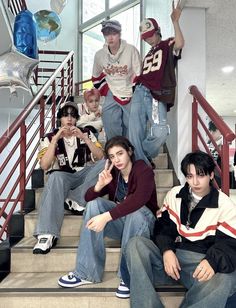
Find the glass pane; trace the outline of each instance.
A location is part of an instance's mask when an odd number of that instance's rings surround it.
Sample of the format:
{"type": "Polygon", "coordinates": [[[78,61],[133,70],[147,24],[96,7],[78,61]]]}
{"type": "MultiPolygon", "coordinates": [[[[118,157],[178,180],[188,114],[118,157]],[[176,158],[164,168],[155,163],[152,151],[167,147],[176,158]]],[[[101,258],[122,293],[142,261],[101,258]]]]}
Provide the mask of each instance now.
{"type": "Polygon", "coordinates": [[[134,45],[139,51],[140,49],[140,37],[139,33],[140,13],[140,5],[137,5],[111,18],[117,20],[121,23],[122,27],[121,37],[129,43],[134,45]]]}
{"type": "Polygon", "coordinates": [[[83,0],[83,13],[82,18],[83,22],[84,22],[92,18],[101,13],[105,10],[105,0],[83,0]]]}
{"type": "Polygon", "coordinates": [[[145,12],[145,16],[146,18],[153,17],[157,20],[158,23],[161,28],[162,38],[165,39],[173,35],[173,26],[172,24],[170,15],[172,10],[172,0],[164,0],[166,1],[158,0],[146,0],[146,4],[145,8],[146,8],[145,12]]]}
{"type": "Polygon", "coordinates": [[[92,75],[92,70],[94,58],[96,51],[102,48],[104,44],[104,39],[101,30],[101,26],[99,23],[99,25],[84,33],[82,38],[83,58],[82,57],[83,69],[82,80],[90,79],[92,75]]]}
{"type": "Polygon", "coordinates": [[[109,3],[109,7],[111,8],[117,5],[118,4],[123,3],[121,2],[125,2],[125,0],[110,0],[109,3]]]}

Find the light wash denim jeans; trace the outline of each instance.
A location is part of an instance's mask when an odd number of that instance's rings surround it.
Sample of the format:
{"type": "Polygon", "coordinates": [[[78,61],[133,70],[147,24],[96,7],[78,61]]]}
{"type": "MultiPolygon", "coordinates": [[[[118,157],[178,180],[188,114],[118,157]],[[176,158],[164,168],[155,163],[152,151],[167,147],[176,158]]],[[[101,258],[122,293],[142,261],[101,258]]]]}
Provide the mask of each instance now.
{"type": "Polygon", "coordinates": [[[153,98],[149,89],[144,86],[140,84],[136,86],[131,102],[131,107],[129,125],[129,139],[135,148],[135,155],[136,159],[142,159],[149,164],[147,157],[152,158],[156,157],[159,152],[160,148],[165,142],[169,133],[169,128],[167,124],[167,104],[158,101],[158,110],[159,124],[155,123],[152,117],[153,102],[153,98]]]}
{"type": "Polygon", "coordinates": [[[128,132],[130,109],[131,104],[129,103],[125,105],[121,105],[117,102],[114,100],[112,92],[109,90],[104,102],[102,106],[102,119],[106,136],[106,140],[108,140],[113,137],[116,136],[127,136],[128,132]]]}
{"type": "MultiPolygon", "coordinates": [[[[165,273],[163,265],[163,257],[158,248],[151,240],[141,237],[135,237],[130,240],[124,253],[129,273],[130,279],[125,272],[122,277],[130,288],[131,296],[131,308],[160,308],[164,307],[157,292],[155,290],[154,285],[173,284],[174,281],[165,273]]],[[[224,308],[229,297],[235,293],[236,289],[236,270],[232,273],[216,273],[208,282],[199,282],[192,277],[193,272],[205,255],[185,250],[177,249],[176,254],[180,264],[181,269],[180,274],[180,283],[185,286],[188,290],[180,307],[183,308],[224,308]]]]}
{"type": "Polygon", "coordinates": [[[67,197],[72,197],[73,200],[77,201],[80,205],[84,206],[86,203],[84,199],[84,195],[88,188],[95,184],[97,180],[98,174],[104,168],[105,160],[103,160],[92,166],[86,166],[80,172],[71,173],[60,171],[54,171],[53,173],[49,174],[48,179],[44,188],[40,202],[38,219],[35,230],[34,236],[41,234],[50,234],[55,236],[59,238],[64,216],[64,202],[67,197]],[[75,188],[75,192],[73,191],[75,188]]]}
{"type": "Polygon", "coordinates": [[[105,166],[105,164],[106,160],[104,159],[97,161],[87,172],[84,180],[81,185],[80,185],[74,189],[69,191],[68,195],[68,199],[69,198],[75,201],[80,205],[82,206],[86,206],[86,202],[87,203],[84,198],[85,194],[90,187],[96,184],[98,177],[99,173],[102,172],[105,166]]]}
{"type": "Polygon", "coordinates": [[[88,202],[86,208],[84,216],[84,222],[81,231],[79,245],[77,251],[76,270],[75,268],[74,274],[79,278],[94,282],[101,282],[104,270],[106,256],[104,238],[105,236],[114,239],[121,240],[121,252],[122,252],[128,241],[132,236],[141,235],[149,238],[152,233],[154,225],[156,219],[152,212],[145,206],[130,214],[121,218],[108,222],[103,231],[97,232],[92,231],[85,227],[88,220],[95,216],[108,211],[117,206],[115,202],[101,198],[94,199],[96,200],[88,202]]]}

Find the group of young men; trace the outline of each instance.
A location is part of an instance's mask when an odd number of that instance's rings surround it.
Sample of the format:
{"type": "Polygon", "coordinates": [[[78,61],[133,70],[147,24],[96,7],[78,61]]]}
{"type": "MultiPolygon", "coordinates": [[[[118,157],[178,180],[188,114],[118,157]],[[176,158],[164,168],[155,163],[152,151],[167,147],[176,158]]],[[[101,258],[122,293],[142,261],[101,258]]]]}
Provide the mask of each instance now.
{"type": "MultiPolygon", "coordinates": [[[[121,266],[121,274],[123,281],[123,290],[130,299],[131,307],[138,308],[149,308],[164,307],[155,289],[158,285],[180,283],[186,287],[187,291],[181,307],[230,307],[230,298],[236,291],[236,207],[230,198],[213,186],[214,169],[215,165],[214,161],[208,154],[198,151],[186,155],[181,164],[181,169],[186,179],[185,185],[175,187],[169,191],[158,214],[153,234],[153,240],[139,236],[131,238],[123,251],[121,266]]],[[[136,48],[121,39],[121,24],[114,20],[107,20],[102,23],[102,30],[105,40],[105,46],[95,54],[92,80],[94,85],[105,98],[102,108],[102,118],[107,140],[115,136],[127,136],[134,147],[135,158],[144,160],[149,166],[170,133],[167,123],[167,112],[174,103],[176,82],[175,75],[175,66],[185,41],[179,26],[181,11],[179,4],[173,7],[171,17],[175,34],[174,38],[162,40],[160,27],[155,19],[149,18],[142,21],[140,25],[141,38],[152,47],[142,62],[136,48]]],[[[84,199],[85,190],[95,184],[99,173],[104,169],[103,150],[90,130],[76,127],[76,122],[79,117],[77,105],[72,102],[65,102],[60,108],[57,116],[61,122],[60,128],[45,136],[41,141],[39,157],[41,167],[50,174],[41,201],[39,217],[35,232],[38,241],[33,250],[35,254],[47,254],[59,238],[64,214],[64,200],[69,197],[85,207],[86,203],[84,199]]]]}

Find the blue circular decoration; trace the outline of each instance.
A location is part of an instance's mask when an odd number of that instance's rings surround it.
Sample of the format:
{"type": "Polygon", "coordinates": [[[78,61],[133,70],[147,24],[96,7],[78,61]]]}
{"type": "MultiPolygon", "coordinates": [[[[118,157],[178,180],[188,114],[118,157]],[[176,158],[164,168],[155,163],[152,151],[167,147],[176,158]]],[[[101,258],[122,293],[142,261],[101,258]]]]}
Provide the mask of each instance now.
{"type": "Polygon", "coordinates": [[[37,36],[38,40],[45,42],[51,41],[52,40],[56,38],[59,34],[61,30],[61,21],[59,17],[55,12],[46,10],[41,10],[37,12],[34,15],[36,22],[37,36]]]}
{"type": "Polygon", "coordinates": [[[17,15],[15,19],[14,26],[13,37],[15,46],[18,51],[31,58],[38,58],[37,38],[36,35],[36,25],[35,21],[31,12],[27,10],[24,10],[17,14],[17,15]]]}

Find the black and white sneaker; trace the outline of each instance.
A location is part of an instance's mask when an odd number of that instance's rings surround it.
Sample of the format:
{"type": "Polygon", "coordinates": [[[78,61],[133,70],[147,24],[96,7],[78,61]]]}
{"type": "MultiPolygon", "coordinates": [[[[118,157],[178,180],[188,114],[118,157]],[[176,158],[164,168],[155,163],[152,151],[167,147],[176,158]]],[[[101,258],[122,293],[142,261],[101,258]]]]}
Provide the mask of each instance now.
{"type": "Polygon", "coordinates": [[[60,278],[59,277],[58,284],[61,286],[67,288],[72,288],[87,284],[92,284],[92,282],[90,281],[85,280],[81,279],[80,278],[75,276],[73,272],[71,272],[67,275],[65,275],[60,278]]]}
{"type": "Polygon", "coordinates": [[[124,299],[126,299],[130,297],[130,291],[128,287],[126,285],[123,280],[121,280],[116,292],[116,297],[124,299]]]}
{"type": "Polygon", "coordinates": [[[50,234],[41,234],[43,235],[38,235],[38,241],[34,247],[33,250],[33,254],[47,254],[50,250],[52,247],[56,245],[57,239],[56,237],[50,234]]]}
{"type": "Polygon", "coordinates": [[[85,207],[81,206],[76,202],[68,198],[65,200],[64,207],[65,209],[71,211],[73,214],[78,215],[83,215],[83,214],[85,207]]]}

